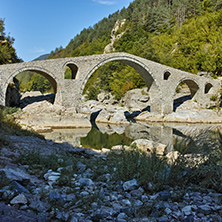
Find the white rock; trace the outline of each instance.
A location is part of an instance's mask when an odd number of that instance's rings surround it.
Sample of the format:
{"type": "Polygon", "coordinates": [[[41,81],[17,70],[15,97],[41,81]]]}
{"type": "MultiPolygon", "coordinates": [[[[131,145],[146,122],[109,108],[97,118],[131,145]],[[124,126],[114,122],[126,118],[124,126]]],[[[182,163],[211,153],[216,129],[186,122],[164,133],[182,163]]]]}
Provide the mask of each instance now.
{"type": "Polygon", "coordinates": [[[25,196],[23,195],[25,194],[19,194],[19,195],[13,198],[10,202],[10,204],[27,204],[28,201],[27,200],[25,196]]]}
{"type": "Polygon", "coordinates": [[[138,184],[136,179],[135,179],[128,181],[123,184],[123,189],[126,191],[130,191],[135,189],[138,188],[138,184]]]}
{"type": "Polygon", "coordinates": [[[44,175],[45,180],[47,180],[49,185],[52,186],[60,177],[61,173],[57,172],[52,172],[54,171],[50,170],[44,175]]]}
{"type": "Polygon", "coordinates": [[[167,146],[163,144],[152,141],[145,139],[140,139],[133,141],[131,145],[136,144],[137,148],[140,150],[148,152],[153,152],[155,151],[157,155],[163,155],[165,152],[167,146]]]}
{"type": "Polygon", "coordinates": [[[120,213],[117,217],[117,222],[126,222],[127,220],[127,215],[124,213],[120,213]]]}
{"type": "Polygon", "coordinates": [[[166,156],[168,160],[168,162],[169,164],[173,164],[174,162],[179,156],[180,155],[178,151],[171,151],[173,152],[169,152],[166,156]]]}
{"type": "Polygon", "coordinates": [[[94,183],[91,179],[87,178],[80,178],[79,181],[80,186],[86,186],[87,187],[95,185],[94,184],[94,183]]]}
{"type": "Polygon", "coordinates": [[[191,215],[192,214],[192,210],[191,206],[187,206],[183,208],[182,207],[182,212],[183,212],[185,216],[191,215]]]}

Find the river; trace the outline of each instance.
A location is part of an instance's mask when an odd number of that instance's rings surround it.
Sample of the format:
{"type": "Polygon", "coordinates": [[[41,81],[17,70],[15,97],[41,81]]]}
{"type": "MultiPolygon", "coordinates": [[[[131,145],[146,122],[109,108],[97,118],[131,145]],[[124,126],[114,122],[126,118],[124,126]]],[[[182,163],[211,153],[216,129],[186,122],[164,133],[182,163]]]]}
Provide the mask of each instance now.
{"type": "Polygon", "coordinates": [[[63,129],[53,129],[53,131],[49,133],[42,133],[46,139],[50,139],[56,142],[67,142],[75,146],[89,147],[95,149],[110,148],[115,145],[130,145],[133,140],[140,139],[147,139],[167,145],[167,152],[176,151],[188,153],[200,153],[204,150],[211,150],[217,147],[221,147],[222,141],[222,125],[181,124],[175,124],[139,123],[131,123],[125,126],[119,125],[98,124],[91,128],[63,129]]]}

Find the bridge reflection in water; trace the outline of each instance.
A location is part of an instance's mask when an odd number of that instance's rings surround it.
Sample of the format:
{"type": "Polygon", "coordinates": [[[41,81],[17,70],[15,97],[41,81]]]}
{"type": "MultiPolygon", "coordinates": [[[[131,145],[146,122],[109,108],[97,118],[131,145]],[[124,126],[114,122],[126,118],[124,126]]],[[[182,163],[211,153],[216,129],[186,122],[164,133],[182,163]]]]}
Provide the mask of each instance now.
{"type": "Polygon", "coordinates": [[[222,132],[222,125],[204,125],[176,124],[158,124],[136,123],[132,123],[126,126],[120,125],[116,125],[100,124],[95,127],[91,129],[55,129],[50,133],[42,133],[46,139],[51,139],[57,142],[67,142],[75,146],[79,146],[95,148],[95,149],[110,148],[115,145],[130,145],[131,142],[137,139],[146,139],[161,143],[167,145],[166,153],[176,150],[180,151],[186,148],[187,152],[195,152],[199,153],[203,148],[207,146],[209,148],[216,145],[220,145],[220,132],[222,132]]]}

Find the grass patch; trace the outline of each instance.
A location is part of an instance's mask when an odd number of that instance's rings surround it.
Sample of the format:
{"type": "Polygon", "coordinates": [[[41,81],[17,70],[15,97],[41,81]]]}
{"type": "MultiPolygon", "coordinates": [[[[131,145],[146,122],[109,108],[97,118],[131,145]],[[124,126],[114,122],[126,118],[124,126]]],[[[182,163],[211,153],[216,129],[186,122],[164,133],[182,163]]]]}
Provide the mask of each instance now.
{"type": "Polygon", "coordinates": [[[168,172],[168,167],[166,163],[166,159],[164,158],[159,158],[155,153],[155,152],[150,155],[144,152],[140,152],[135,146],[131,148],[133,149],[128,151],[123,149],[121,154],[117,155],[118,154],[112,154],[113,156],[113,160],[115,161],[116,171],[116,180],[121,180],[125,181],[135,179],[137,179],[141,186],[145,189],[147,189],[148,183],[151,182],[155,185],[154,189],[158,189],[163,186],[164,183],[166,179],[168,172]]]}
{"type": "Polygon", "coordinates": [[[216,101],[217,99],[217,95],[212,95],[210,98],[211,101],[216,101]]]}
{"type": "Polygon", "coordinates": [[[42,156],[40,153],[40,152],[33,150],[29,150],[27,151],[22,151],[19,156],[15,161],[15,163],[19,163],[23,165],[29,165],[29,167],[28,172],[31,174],[38,174],[42,176],[50,169],[51,169],[54,171],[61,167],[65,167],[70,163],[66,161],[68,158],[67,156],[63,156],[63,158],[55,154],[53,154],[46,156],[42,156]]]}
{"type": "Polygon", "coordinates": [[[136,179],[141,187],[150,192],[157,192],[165,189],[166,186],[174,187],[179,186],[183,188],[194,185],[204,188],[216,190],[218,192],[222,192],[222,167],[221,163],[222,155],[221,145],[209,153],[205,152],[205,155],[194,154],[188,154],[184,150],[173,163],[168,163],[166,157],[159,157],[153,151],[152,155],[142,152],[135,147],[130,150],[125,150],[123,149],[121,154],[117,154],[112,152],[108,155],[105,161],[99,158],[97,159],[90,159],[72,156],[68,154],[60,156],[54,154],[47,156],[42,156],[39,152],[33,151],[23,151],[15,162],[25,165],[29,165],[28,172],[31,174],[37,174],[42,177],[50,168],[55,171],[62,166],[61,175],[57,182],[57,186],[68,186],[73,188],[72,180],[73,174],[78,173],[77,162],[80,161],[93,171],[92,178],[93,181],[103,181],[107,183],[115,189],[115,184],[119,181],[126,181],[136,179]],[[150,190],[150,182],[152,185],[152,190],[150,190]],[[106,175],[110,175],[107,181],[106,175]]]}
{"type": "Polygon", "coordinates": [[[205,165],[203,164],[197,168],[195,168],[193,169],[191,174],[190,174],[188,179],[189,183],[201,186],[201,187],[209,189],[213,189],[217,191],[218,192],[222,192],[222,166],[220,165],[205,165]]]}
{"type": "Polygon", "coordinates": [[[40,135],[37,133],[36,132],[22,129],[22,127],[18,124],[15,122],[15,118],[12,114],[19,111],[20,109],[16,107],[6,107],[0,106],[0,129],[3,135],[4,134],[10,135],[25,136],[33,136],[38,137],[42,139],[44,139],[44,136],[40,135]]]}
{"type": "MultiPolygon", "coordinates": [[[[209,132],[210,135],[208,139],[212,142],[202,144],[202,147],[194,148],[195,142],[191,138],[181,141],[175,141],[174,147],[180,154],[178,158],[171,163],[168,162],[166,157],[158,157],[155,152],[148,154],[137,149],[135,145],[128,150],[122,149],[121,153],[110,152],[107,156],[105,160],[101,158],[83,158],[66,153],[62,155],[53,154],[48,156],[42,156],[37,150],[22,151],[16,161],[18,163],[29,166],[28,170],[30,174],[37,174],[42,176],[50,169],[56,172],[58,168],[63,167],[61,171],[61,175],[57,183],[58,186],[68,186],[72,188],[74,185],[72,184],[73,174],[78,173],[77,164],[79,161],[86,165],[86,169],[90,168],[92,171],[92,175],[91,179],[94,181],[102,181],[107,183],[115,189],[117,182],[122,181],[124,182],[129,180],[136,179],[141,187],[143,187],[146,191],[155,192],[164,190],[166,186],[174,187],[176,186],[185,187],[194,185],[209,189],[213,189],[222,193],[222,137],[219,131],[215,132],[209,132]],[[152,190],[150,190],[150,184],[152,184],[152,190]]],[[[0,135],[0,144],[4,144],[6,142],[5,138],[0,135]]]]}
{"type": "Polygon", "coordinates": [[[147,183],[151,183],[153,185],[152,190],[157,191],[163,190],[165,186],[169,186],[173,187],[178,186],[185,188],[185,187],[194,185],[209,189],[213,189],[218,192],[222,192],[222,167],[221,163],[222,157],[222,147],[220,142],[218,145],[213,147],[205,147],[203,154],[193,153],[188,153],[186,149],[181,151],[180,155],[172,164],[168,163],[166,157],[160,157],[156,156],[155,152],[150,155],[140,152],[137,148],[127,151],[123,149],[123,152],[119,155],[115,154],[111,154],[112,161],[116,168],[115,175],[115,179],[118,180],[127,181],[133,179],[137,179],[140,185],[146,190],[150,190],[147,183]]]}
{"type": "Polygon", "coordinates": [[[10,183],[10,181],[5,174],[5,172],[4,171],[0,171],[0,189],[2,189],[4,187],[9,185],[10,183]]]}

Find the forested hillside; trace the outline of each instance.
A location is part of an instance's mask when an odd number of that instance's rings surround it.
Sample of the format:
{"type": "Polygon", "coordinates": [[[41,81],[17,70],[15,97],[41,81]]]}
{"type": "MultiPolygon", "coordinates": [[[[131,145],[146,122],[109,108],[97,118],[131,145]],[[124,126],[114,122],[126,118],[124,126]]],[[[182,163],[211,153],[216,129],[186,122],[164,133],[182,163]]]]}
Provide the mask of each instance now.
{"type": "MultiPolygon", "coordinates": [[[[222,69],[222,4],[222,0],[135,0],[128,7],[114,13],[105,18],[93,26],[83,30],[81,33],[74,37],[64,49],[60,47],[51,52],[49,58],[54,58],[76,56],[82,56],[103,53],[105,46],[109,44],[111,31],[115,23],[119,19],[126,19],[124,26],[119,29],[117,34],[124,33],[122,37],[113,44],[116,52],[126,52],[173,67],[190,72],[195,74],[200,71],[205,71],[212,72],[213,75],[217,76],[221,75],[222,69]]],[[[108,63],[100,68],[89,81],[85,90],[88,91],[88,97],[93,98],[98,92],[101,89],[112,92],[118,99],[128,90],[137,87],[143,87],[144,83],[139,76],[132,68],[116,63],[108,63]]]]}
{"type": "Polygon", "coordinates": [[[0,65],[5,64],[11,63],[20,62],[23,60],[19,59],[13,46],[12,46],[14,42],[14,38],[13,38],[8,35],[7,37],[5,32],[4,20],[0,18],[0,65]]]}

